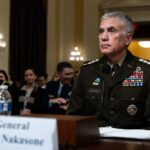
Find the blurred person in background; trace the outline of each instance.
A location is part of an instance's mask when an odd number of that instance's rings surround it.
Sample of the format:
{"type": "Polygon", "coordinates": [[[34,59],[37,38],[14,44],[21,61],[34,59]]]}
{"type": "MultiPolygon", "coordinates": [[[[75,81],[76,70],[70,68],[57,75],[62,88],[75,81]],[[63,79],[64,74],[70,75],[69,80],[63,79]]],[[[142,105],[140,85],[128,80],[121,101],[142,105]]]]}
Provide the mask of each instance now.
{"type": "Polygon", "coordinates": [[[21,87],[19,91],[18,98],[15,98],[14,101],[14,105],[13,109],[16,109],[12,111],[16,112],[15,113],[15,114],[26,115],[30,114],[35,111],[34,108],[35,110],[36,94],[38,87],[36,81],[37,77],[35,72],[34,69],[30,68],[27,68],[24,73],[24,78],[25,84],[21,87]]]}
{"type": "Polygon", "coordinates": [[[47,80],[48,76],[47,73],[40,73],[39,75],[38,73],[37,82],[39,87],[43,89],[46,89],[47,80]]]}
{"type": "Polygon", "coordinates": [[[6,85],[10,86],[10,84],[8,76],[5,70],[0,70],[0,85],[6,85]]]}
{"type": "Polygon", "coordinates": [[[63,114],[65,113],[68,106],[68,102],[71,94],[73,84],[74,72],[71,64],[67,62],[59,62],[57,66],[57,74],[59,77],[59,79],[55,80],[51,80],[51,81],[47,83],[46,93],[42,103],[43,108],[42,111],[43,113],[58,114],[63,114]]]}

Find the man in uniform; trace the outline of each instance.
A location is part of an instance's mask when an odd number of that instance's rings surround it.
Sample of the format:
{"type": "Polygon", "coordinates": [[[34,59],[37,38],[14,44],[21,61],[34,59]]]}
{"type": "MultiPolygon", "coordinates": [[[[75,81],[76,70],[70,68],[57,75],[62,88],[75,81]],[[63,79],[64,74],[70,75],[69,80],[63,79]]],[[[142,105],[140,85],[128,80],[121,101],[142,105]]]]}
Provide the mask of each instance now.
{"type": "Polygon", "coordinates": [[[128,47],[132,39],[134,32],[134,26],[131,18],[122,12],[108,12],[102,16],[101,21],[99,27],[99,47],[101,52],[104,56],[101,58],[94,61],[88,63],[81,68],[80,73],[73,89],[68,109],[67,114],[84,115],[93,115],[97,116],[101,126],[111,126],[121,128],[139,128],[148,127],[150,124],[150,62],[136,57],[131,54],[128,50],[128,47]]]}

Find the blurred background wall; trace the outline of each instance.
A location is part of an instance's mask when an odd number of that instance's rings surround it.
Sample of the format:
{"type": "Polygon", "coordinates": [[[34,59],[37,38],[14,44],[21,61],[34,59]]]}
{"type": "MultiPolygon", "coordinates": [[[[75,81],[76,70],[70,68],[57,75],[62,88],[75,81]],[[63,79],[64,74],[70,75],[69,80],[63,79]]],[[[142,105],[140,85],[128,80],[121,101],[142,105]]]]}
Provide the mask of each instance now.
{"type": "MultiPolygon", "coordinates": [[[[149,28],[150,28],[150,0],[124,0],[120,1],[116,0],[40,0],[44,1],[46,14],[46,24],[47,22],[46,31],[46,39],[41,38],[41,40],[46,40],[45,64],[42,63],[44,69],[49,75],[50,79],[55,71],[57,63],[60,61],[70,61],[77,70],[78,70],[84,61],[89,61],[102,56],[99,51],[98,42],[98,36],[99,18],[104,12],[117,10],[126,12],[127,14],[131,16],[136,24],[136,32],[134,39],[129,48],[134,54],[140,57],[145,58],[150,60],[150,47],[146,48],[141,47],[138,42],[141,41],[150,40],[149,28]],[[69,59],[72,51],[75,51],[75,47],[78,47],[78,51],[83,60],[72,61],[69,59]]],[[[4,69],[8,72],[10,71],[10,67],[9,63],[10,57],[13,57],[13,54],[9,55],[9,49],[10,51],[9,43],[10,15],[10,0],[0,0],[0,33],[2,32],[4,36],[4,39],[7,43],[6,47],[0,50],[0,68],[4,69]]]]}

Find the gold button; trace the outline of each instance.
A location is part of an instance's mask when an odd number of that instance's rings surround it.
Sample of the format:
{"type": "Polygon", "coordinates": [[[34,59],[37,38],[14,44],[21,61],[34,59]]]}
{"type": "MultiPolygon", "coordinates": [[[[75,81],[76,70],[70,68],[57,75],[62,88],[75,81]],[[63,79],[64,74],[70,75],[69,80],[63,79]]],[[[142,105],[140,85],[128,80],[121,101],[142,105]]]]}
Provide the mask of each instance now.
{"type": "Polygon", "coordinates": [[[134,101],[135,99],[135,97],[133,97],[130,99],[134,101]]]}
{"type": "Polygon", "coordinates": [[[112,115],[116,112],[113,110],[111,110],[110,113],[112,115]]]}
{"type": "Polygon", "coordinates": [[[113,101],[116,99],[114,97],[110,97],[110,100],[113,101]]]}

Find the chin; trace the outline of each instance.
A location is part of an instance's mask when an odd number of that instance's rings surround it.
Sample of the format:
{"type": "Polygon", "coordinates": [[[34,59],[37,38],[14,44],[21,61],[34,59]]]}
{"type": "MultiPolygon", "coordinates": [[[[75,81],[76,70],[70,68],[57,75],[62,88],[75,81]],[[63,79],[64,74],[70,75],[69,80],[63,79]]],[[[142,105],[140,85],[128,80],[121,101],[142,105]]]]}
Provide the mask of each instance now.
{"type": "Polygon", "coordinates": [[[111,51],[107,50],[101,50],[101,53],[104,55],[108,55],[112,53],[111,51]]]}

